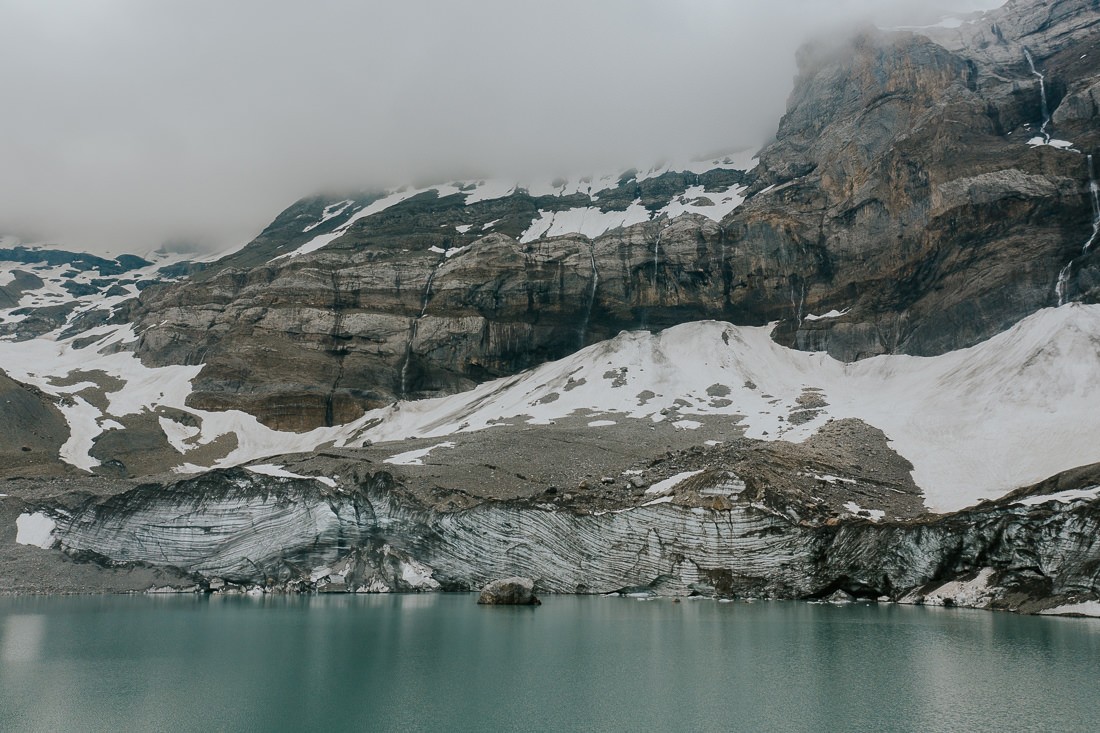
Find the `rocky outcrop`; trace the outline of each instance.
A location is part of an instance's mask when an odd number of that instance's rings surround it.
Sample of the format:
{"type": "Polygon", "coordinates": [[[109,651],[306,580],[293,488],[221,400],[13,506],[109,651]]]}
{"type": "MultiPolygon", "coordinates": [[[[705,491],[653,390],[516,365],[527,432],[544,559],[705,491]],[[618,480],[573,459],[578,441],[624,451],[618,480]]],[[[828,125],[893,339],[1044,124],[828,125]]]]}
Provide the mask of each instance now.
{"type": "MultiPolygon", "coordinates": [[[[680,271],[694,268],[703,279],[710,279],[698,263],[719,258],[716,223],[696,214],[634,228],[593,241],[574,235],[526,243],[499,231],[510,210],[537,215],[533,202],[558,208],[577,203],[572,196],[535,198],[514,193],[505,198],[474,205],[464,214],[475,232],[493,221],[493,234],[441,233],[436,221],[446,213],[454,222],[456,203],[431,196],[415,197],[364,219],[328,247],[310,254],[275,260],[247,271],[230,267],[237,259],[211,270],[201,281],[148,293],[135,313],[142,331],[139,353],[148,364],[206,364],[188,404],[207,409],[242,408],[276,428],[301,429],[344,422],[397,399],[447,394],[560,357],[642,322],[657,329],[722,309],[724,285],[716,279],[708,287],[708,305],[679,285],[680,271]]],[[[725,187],[741,173],[720,170],[696,178],[704,188],[712,177],[725,187]]],[[[614,204],[623,193],[617,189],[599,192],[600,204],[629,206],[643,197],[614,204]]]]}
{"type": "Polygon", "coordinates": [[[645,176],[631,171],[614,181],[535,194],[522,189],[486,193],[482,183],[450,184],[414,194],[307,198],[286,211],[254,243],[198,274],[190,283],[146,292],[132,314],[143,333],[138,352],[148,364],[205,364],[190,403],[195,408],[244,408],[270,426],[298,430],[344,422],[396,399],[446,394],[550,360],[625,329],[660,328],[694,319],[717,318],[748,326],[782,320],[775,337],[783,343],[852,360],[884,353],[936,354],[974,344],[1059,299],[1094,301],[1100,277],[1088,242],[1093,225],[1086,157],[1099,143],[1095,91],[1100,80],[1100,55],[1088,53],[1098,35],[1099,11],[1087,0],[1011,4],[957,30],[931,29],[926,33],[866,31],[848,39],[805,47],[787,112],[755,170],[645,176]],[[697,213],[731,191],[748,199],[719,222],[697,213]],[[633,224],[590,236],[555,232],[586,231],[601,216],[633,224]],[[1072,142],[1046,145],[1052,135],[1072,142]]]}
{"type": "Polygon", "coordinates": [[[477,603],[481,605],[541,605],[541,602],[534,593],[534,582],[531,578],[511,577],[490,582],[481,589],[477,603]]]}
{"type": "MultiPolygon", "coordinates": [[[[1062,108],[1055,80],[1096,79],[1099,70],[1088,56],[1100,15],[1090,2],[1072,2],[1040,24],[1020,18],[1041,4],[1012,4],[969,27],[969,42],[940,44],[920,35],[863,34],[844,46],[807,49],[800,60],[802,71],[776,141],[763,152],[754,191],[773,189],[740,214],[745,233],[758,229],[781,244],[820,253],[822,266],[791,268],[799,303],[804,283],[806,311],[845,310],[845,317],[807,322],[800,314],[785,325],[784,341],[851,360],[887,351],[931,355],[976,343],[1042,306],[1058,303],[1055,288],[1060,269],[1079,252],[1093,227],[1086,156],[1047,145],[1027,145],[1044,124],[1043,96],[1024,52],[1027,48],[1051,84],[1047,100],[1050,111],[1062,108]],[[995,49],[980,39],[991,32],[995,49]]],[[[1073,124],[1045,130],[1073,141],[1079,151],[1091,152],[1098,142],[1095,123],[1073,124]]],[[[1071,299],[1092,300],[1088,263],[1078,274],[1071,299]]]]}

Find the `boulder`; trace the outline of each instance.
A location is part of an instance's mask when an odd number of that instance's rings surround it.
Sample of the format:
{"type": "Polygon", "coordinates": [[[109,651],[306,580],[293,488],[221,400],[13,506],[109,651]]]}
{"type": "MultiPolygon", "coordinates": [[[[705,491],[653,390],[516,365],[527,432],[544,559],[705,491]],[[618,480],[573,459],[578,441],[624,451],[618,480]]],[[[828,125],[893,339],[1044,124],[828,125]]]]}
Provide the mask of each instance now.
{"type": "Polygon", "coordinates": [[[517,577],[511,577],[490,582],[482,588],[478,601],[478,605],[541,605],[541,601],[533,593],[534,582],[531,578],[517,577]]]}
{"type": "Polygon", "coordinates": [[[838,604],[845,604],[855,602],[855,597],[840,588],[833,593],[823,599],[825,603],[838,604]]]}

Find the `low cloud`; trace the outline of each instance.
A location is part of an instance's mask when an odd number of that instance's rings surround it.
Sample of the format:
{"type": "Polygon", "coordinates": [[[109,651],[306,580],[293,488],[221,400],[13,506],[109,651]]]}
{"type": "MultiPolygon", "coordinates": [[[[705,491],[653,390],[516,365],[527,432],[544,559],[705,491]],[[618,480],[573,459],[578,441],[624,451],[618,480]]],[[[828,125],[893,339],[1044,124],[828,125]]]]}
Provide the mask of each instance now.
{"type": "Polygon", "coordinates": [[[732,150],[762,141],[773,132],[792,84],[795,48],[812,34],[837,33],[858,22],[893,24],[933,22],[946,10],[963,11],[999,4],[991,0],[947,0],[936,10],[914,0],[772,0],[767,2],[611,0],[605,2],[500,0],[381,3],[264,1],[163,3],[134,0],[0,1],[0,121],[0,230],[102,252],[149,251],[167,242],[174,247],[214,249],[245,242],[294,199],[321,190],[377,188],[458,177],[535,177],[623,168],[665,158],[732,150]]]}

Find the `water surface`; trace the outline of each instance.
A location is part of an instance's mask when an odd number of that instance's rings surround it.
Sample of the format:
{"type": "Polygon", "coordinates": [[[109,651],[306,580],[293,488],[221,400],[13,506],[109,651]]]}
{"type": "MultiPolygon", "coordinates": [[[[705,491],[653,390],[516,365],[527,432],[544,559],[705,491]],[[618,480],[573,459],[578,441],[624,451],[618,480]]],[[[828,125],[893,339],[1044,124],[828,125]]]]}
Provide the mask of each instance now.
{"type": "Polygon", "coordinates": [[[1096,731],[1100,696],[1100,622],[1086,619],[1035,618],[976,611],[887,606],[647,601],[592,597],[548,597],[541,608],[478,608],[471,594],[247,598],[175,597],[0,598],[0,731],[236,730],[615,730],[1096,731]]]}

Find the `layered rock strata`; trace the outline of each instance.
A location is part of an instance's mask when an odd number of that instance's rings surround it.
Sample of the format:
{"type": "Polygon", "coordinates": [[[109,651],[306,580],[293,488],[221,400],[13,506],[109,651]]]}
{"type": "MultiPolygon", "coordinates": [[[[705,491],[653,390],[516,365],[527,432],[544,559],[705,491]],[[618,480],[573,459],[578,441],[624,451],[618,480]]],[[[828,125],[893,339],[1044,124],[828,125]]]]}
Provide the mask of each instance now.
{"type": "Polygon", "coordinates": [[[438,511],[416,500],[382,471],[332,486],[311,477],[275,478],[233,468],[166,485],[148,484],[104,500],[28,506],[24,515],[53,529],[43,546],[55,546],[71,556],[113,567],[166,567],[191,576],[197,583],[288,590],[336,589],[362,592],[480,588],[497,577],[529,576],[540,591],[572,593],[628,592],[784,598],[823,598],[841,590],[857,598],[880,598],[1037,612],[1050,607],[1095,599],[1100,591],[1096,568],[1100,566],[1100,470],[1094,465],[957,514],[906,521],[877,521],[853,517],[823,521],[810,502],[753,489],[731,471],[714,470],[649,499],[599,511],[567,510],[539,499],[484,502],[456,512],[438,511]]]}

